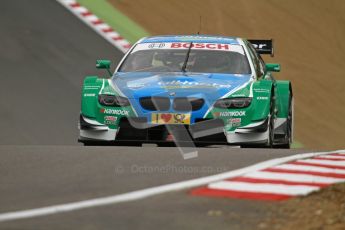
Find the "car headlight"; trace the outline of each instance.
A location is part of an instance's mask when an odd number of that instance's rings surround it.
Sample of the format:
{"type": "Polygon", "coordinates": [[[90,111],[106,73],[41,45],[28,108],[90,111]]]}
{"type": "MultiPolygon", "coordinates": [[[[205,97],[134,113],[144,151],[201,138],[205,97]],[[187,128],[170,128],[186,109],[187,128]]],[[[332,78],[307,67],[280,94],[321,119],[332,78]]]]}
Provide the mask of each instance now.
{"type": "Polygon", "coordinates": [[[102,94],[98,96],[98,100],[101,105],[108,106],[122,107],[129,106],[130,104],[129,100],[127,98],[119,96],[111,95],[102,94]]]}
{"type": "Polygon", "coordinates": [[[249,106],[251,104],[252,98],[248,98],[250,97],[246,98],[226,98],[218,100],[214,105],[214,107],[219,108],[227,109],[228,108],[245,108],[249,106]]]}

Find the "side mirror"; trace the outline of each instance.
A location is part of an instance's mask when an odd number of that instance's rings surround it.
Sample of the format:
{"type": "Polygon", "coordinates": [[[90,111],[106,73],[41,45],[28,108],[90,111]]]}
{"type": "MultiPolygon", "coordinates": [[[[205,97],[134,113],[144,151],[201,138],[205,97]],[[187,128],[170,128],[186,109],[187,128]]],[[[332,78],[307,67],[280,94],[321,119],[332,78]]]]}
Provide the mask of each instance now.
{"type": "Polygon", "coordinates": [[[99,69],[110,69],[111,61],[109,60],[97,60],[96,63],[96,68],[99,69]]]}
{"type": "Polygon", "coordinates": [[[96,63],[96,68],[99,69],[106,69],[110,76],[112,76],[112,74],[110,70],[111,62],[110,60],[97,60],[96,63]]]}
{"type": "Polygon", "coordinates": [[[266,66],[266,70],[270,72],[280,72],[281,68],[280,64],[272,63],[267,63],[266,66]]]}

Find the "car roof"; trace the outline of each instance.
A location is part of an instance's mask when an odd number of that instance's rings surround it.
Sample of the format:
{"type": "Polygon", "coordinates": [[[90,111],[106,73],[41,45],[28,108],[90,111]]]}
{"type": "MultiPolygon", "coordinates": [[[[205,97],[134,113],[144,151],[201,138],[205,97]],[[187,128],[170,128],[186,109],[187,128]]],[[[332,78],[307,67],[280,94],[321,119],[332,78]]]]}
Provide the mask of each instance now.
{"type": "Polygon", "coordinates": [[[144,38],[139,42],[141,43],[145,43],[176,42],[188,42],[207,43],[214,43],[231,44],[235,44],[239,45],[241,39],[236,37],[215,36],[211,35],[162,35],[160,36],[153,36],[144,38]]]}

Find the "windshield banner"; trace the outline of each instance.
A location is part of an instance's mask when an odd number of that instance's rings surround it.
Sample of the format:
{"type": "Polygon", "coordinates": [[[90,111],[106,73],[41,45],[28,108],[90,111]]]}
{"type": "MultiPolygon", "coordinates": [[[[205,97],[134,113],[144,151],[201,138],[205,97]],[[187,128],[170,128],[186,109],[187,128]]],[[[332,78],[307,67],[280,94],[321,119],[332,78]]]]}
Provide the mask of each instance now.
{"type": "MultiPolygon", "coordinates": [[[[216,43],[192,43],[192,49],[197,50],[208,50],[221,51],[225,51],[236,52],[241,54],[244,55],[244,51],[241,45],[226,44],[216,43]]],[[[189,48],[191,43],[189,42],[168,42],[166,43],[141,43],[136,45],[132,52],[136,52],[140,50],[164,49],[187,49],[189,48]]]]}

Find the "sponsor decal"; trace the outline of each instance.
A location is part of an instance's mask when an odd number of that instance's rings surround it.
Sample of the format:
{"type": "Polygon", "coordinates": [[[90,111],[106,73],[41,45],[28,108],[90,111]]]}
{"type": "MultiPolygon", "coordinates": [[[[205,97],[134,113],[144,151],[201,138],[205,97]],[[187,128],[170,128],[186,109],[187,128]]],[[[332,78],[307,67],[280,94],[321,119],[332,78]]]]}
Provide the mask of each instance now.
{"type": "Polygon", "coordinates": [[[202,82],[188,81],[172,80],[174,81],[166,82],[158,82],[158,85],[163,86],[161,87],[169,89],[178,88],[231,88],[231,85],[229,84],[208,83],[202,82]]]}
{"type": "Polygon", "coordinates": [[[157,48],[164,48],[165,47],[165,43],[152,43],[147,46],[152,49],[157,48]]]}
{"type": "Polygon", "coordinates": [[[127,85],[127,87],[133,89],[137,89],[145,87],[145,83],[135,82],[128,82],[127,85]]]}
{"type": "MultiPolygon", "coordinates": [[[[197,50],[210,50],[225,51],[236,52],[241,54],[244,55],[244,51],[241,45],[234,44],[214,43],[205,43],[200,42],[196,43],[192,43],[192,49],[197,50]]],[[[163,43],[141,43],[136,45],[132,52],[136,52],[141,50],[162,49],[188,49],[191,43],[189,42],[167,42],[163,43]]]]}
{"type": "Polygon", "coordinates": [[[241,124],[241,118],[232,118],[228,120],[228,125],[229,123],[230,127],[239,127],[241,124]]]}
{"type": "Polygon", "coordinates": [[[267,46],[267,44],[252,44],[255,49],[261,49],[267,46]]]}
{"type": "Polygon", "coordinates": [[[246,95],[244,94],[233,94],[232,97],[246,97],[246,95]]]}
{"type": "Polygon", "coordinates": [[[184,114],[174,114],[174,118],[176,122],[177,120],[177,123],[184,123],[184,121],[186,117],[186,115],[184,114]]]}
{"type": "Polygon", "coordinates": [[[231,117],[236,116],[234,117],[242,116],[246,116],[246,111],[227,111],[225,112],[218,112],[214,113],[214,116],[219,117],[231,117]]]}
{"type": "Polygon", "coordinates": [[[189,114],[171,113],[152,113],[151,118],[152,125],[153,124],[190,124],[190,119],[191,115],[189,114]]]}
{"type": "Polygon", "coordinates": [[[115,116],[105,116],[104,119],[104,124],[109,125],[114,125],[116,123],[117,119],[117,117],[115,116]]]}
{"type": "Polygon", "coordinates": [[[116,109],[105,108],[107,109],[102,108],[101,110],[100,108],[100,112],[105,114],[109,114],[118,115],[127,116],[129,115],[129,111],[116,109]]]}
{"type": "Polygon", "coordinates": [[[268,100],[269,98],[268,97],[264,97],[260,96],[261,97],[257,97],[257,100],[268,100]]]}
{"type": "Polygon", "coordinates": [[[94,97],[96,95],[93,93],[86,93],[85,92],[84,97],[94,97]]]}
{"type": "Polygon", "coordinates": [[[114,95],[114,92],[107,90],[103,90],[100,94],[114,95]]]}
{"type": "Polygon", "coordinates": [[[268,93],[271,91],[267,89],[252,89],[256,92],[264,93],[268,93]]]}
{"type": "MultiPolygon", "coordinates": [[[[228,44],[210,43],[193,43],[191,48],[202,49],[219,50],[230,50],[230,45],[228,44]]],[[[188,49],[190,45],[190,43],[171,43],[170,48],[175,49],[179,48],[183,48],[188,49]]]]}

